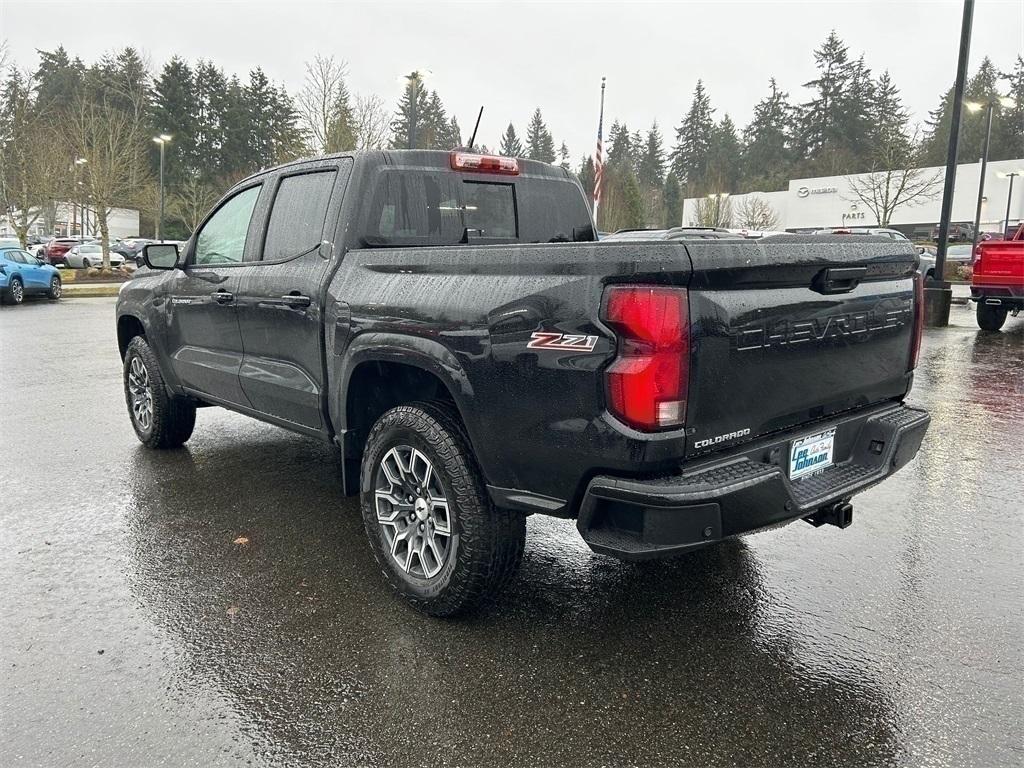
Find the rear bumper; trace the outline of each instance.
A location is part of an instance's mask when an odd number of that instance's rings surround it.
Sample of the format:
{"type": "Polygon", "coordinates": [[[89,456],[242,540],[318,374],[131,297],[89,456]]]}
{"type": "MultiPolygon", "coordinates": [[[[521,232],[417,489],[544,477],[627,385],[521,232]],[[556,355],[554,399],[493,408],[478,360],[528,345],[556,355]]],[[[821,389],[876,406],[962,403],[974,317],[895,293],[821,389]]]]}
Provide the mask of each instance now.
{"type": "Polygon", "coordinates": [[[577,526],[584,540],[594,551],[636,561],[673,555],[726,538],[807,517],[872,486],[897,471],[917,454],[931,417],[924,411],[901,405],[890,405],[819,423],[747,445],[725,455],[719,455],[695,465],[686,464],[679,475],[644,480],[597,476],[590,481],[580,507],[577,526]],[[787,475],[790,442],[794,439],[835,427],[834,464],[818,474],[790,481],[787,475]]]}
{"type": "Polygon", "coordinates": [[[1004,284],[980,284],[971,286],[971,301],[982,301],[988,304],[1007,306],[1011,308],[1018,307],[1024,307],[1024,285],[1019,278],[1015,278],[1012,284],[1008,282],[1004,284]]]}

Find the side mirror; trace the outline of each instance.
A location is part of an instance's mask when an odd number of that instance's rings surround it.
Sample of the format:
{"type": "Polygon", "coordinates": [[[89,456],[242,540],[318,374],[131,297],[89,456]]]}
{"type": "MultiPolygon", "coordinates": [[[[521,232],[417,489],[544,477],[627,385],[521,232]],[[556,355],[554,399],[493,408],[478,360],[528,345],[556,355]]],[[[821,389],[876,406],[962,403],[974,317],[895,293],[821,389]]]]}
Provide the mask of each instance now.
{"type": "Polygon", "coordinates": [[[155,243],[144,245],[142,253],[142,258],[144,262],[150,269],[161,270],[173,270],[178,266],[179,256],[177,244],[155,243]]]}

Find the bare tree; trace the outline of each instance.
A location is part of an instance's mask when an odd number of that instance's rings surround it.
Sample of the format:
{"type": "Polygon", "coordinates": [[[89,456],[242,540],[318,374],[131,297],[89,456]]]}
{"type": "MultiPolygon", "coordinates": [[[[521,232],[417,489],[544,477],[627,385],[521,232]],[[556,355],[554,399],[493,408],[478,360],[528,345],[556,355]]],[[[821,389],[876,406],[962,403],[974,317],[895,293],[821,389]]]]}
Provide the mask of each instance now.
{"type": "Polygon", "coordinates": [[[170,208],[171,214],[180,220],[186,227],[190,234],[196,230],[203,219],[219,198],[217,190],[193,176],[189,176],[178,188],[170,202],[170,208]]]}
{"type": "Polygon", "coordinates": [[[899,207],[919,205],[940,195],[943,178],[942,172],[916,168],[895,170],[888,168],[846,178],[852,195],[843,197],[850,202],[860,202],[867,206],[876,218],[879,227],[888,227],[893,214],[899,207]]]}
{"type": "Polygon", "coordinates": [[[734,222],[735,226],[746,229],[762,231],[775,229],[778,225],[778,216],[774,208],[762,197],[750,194],[737,201],[734,208],[735,216],[734,222]]]}
{"type": "Polygon", "coordinates": [[[697,199],[694,213],[691,217],[690,226],[724,228],[731,226],[732,216],[731,200],[727,197],[720,195],[702,197],[697,199]]]}
{"type": "Polygon", "coordinates": [[[379,95],[356,95],[353,123],[353,130],[355,137],[355,147],[358,151],[381,149],[388,145],[390,138],[390,130],[391,116],[385,106],[384,100],[379,95]]]}
{"type": "Polygon", "coordinates": [[[346,84],[347,66],[345,62],[336,60],[333,56],[327,57],[317,55],[312,62],[307,62],[305,83],[301,91],[297,94],[296,101],[300,118],[313,154],[326,154],[355,148],[352,111],[349,94],[346,84]]]}
{"type": "Polygon", "coordinates": [[[12,71],[5,87],[2,108],[4,112],[3,135],[0,139],[0,201],[7,209],[11,224],[21,243],[22,247],[26,247],[28,231],[52,203],[60,184],[66,177],[70,158],[62,152],[52,128],[52,116],[36,108],[32,97],[34,84],[31,76],[12,71]]]}
{"type": "Polygon", "coordinates": [[[119,108],[104,96],[92,97],[83,94],[77,98],[69,109],[64,124],[66,144],[76,156],[85,160],[82,166],[82,178],[85,194],[91,206],[95,211],[99,226],[104,270],[110,270],[108,217],[116,202],[134,198],[145,174],[138,166],[141,160],[140,144],[145,140],[141,113],[119,108]]]}

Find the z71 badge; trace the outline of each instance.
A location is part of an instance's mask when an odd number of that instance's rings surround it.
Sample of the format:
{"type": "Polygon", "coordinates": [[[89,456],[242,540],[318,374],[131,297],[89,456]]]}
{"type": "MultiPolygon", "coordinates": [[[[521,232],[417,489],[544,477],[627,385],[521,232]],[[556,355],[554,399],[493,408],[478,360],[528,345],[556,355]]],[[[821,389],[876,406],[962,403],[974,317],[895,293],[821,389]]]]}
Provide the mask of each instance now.
{"type": "Polygon", "coordinates": [[[531,336],[531,340],[527,343],[527,348],[584,352],[591,351],[595,348],[598,337],[594,335],[570,334],[547,332],[534,332],[531,336]]]}

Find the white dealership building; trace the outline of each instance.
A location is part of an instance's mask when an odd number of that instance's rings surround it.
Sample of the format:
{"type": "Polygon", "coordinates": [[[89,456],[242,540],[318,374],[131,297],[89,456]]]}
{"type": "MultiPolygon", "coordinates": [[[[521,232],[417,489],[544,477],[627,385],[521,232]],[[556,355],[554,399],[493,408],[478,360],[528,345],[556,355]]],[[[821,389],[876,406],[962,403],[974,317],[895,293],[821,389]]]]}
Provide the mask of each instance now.
{"type": "MultiPolygon", "coordinates": [[[[59,237],[82,234],[99,236],[100,229],[95,210],[70,202],[56,202],[50,214],[51,218],[48,223],[46,215],[41,212],[29,229],[29,236],[37,235],[44,237],[55,235],[59,237]]],[[[110,238],[120,238],[135,237],[139,235],[140,215],[139,210],[124,208],[111,208],[106,216],[110,238]]],[[[6,212],[0,209],[0,236],[9,236],[14,234],[13,224],[17,217],[17,211],[6,212]]]]}
{"type": "MultiPolygon", "coordinates": [[[[872,174],[857,175],[793,179],[784,191],[731,194],[728,199],[733,211],[733,226],[738,226],[736,212],[744,198],[755,197],[770,205],[778,221],[774,229],[799,230],[821,228],[879,226],[872,208],[855,194],[854,187],[864,188],[872,174]]],[[[1024,219],[1024,159],[991,162],[987,164],[979,231],[1003,231],[1011,182],[1013,183],[1009,212],[1010,227],[1024,219]]],[[[910,236],[936,224],[940,217],[944,167],[933,167],[914,172],[917,179],[938,178],[928,197],[895,208],[888,225],[903,231],[910,236]]],[[[979,188],[980,162],[958,165],[951,221],[956,222],[974,222],[979,188]]],[[[684,201],[682,221],[684,226],[696,224],[697,207],[701,198],[689,198],[684,201]]],[[[903,173],[895,172],[889,188],[895,188],[903,173]]],[[[881,186],[876,175],[875,188],[881,186]]]]}

